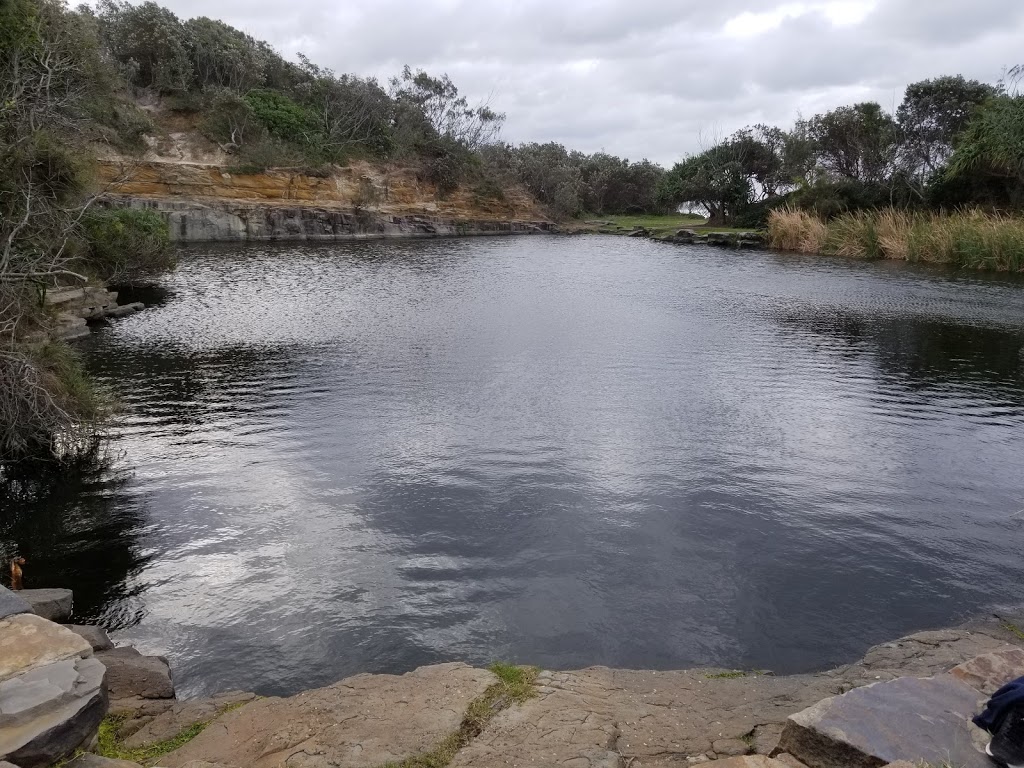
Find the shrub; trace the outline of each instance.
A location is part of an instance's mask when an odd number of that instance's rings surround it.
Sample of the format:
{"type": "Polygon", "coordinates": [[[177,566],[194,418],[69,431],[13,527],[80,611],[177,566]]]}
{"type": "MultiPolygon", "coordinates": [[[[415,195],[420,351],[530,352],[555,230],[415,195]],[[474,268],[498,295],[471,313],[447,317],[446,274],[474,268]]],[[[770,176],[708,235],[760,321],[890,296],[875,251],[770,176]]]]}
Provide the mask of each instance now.
{"type": "Polygon", "coordinates": [[[35,456],[72,457],[94,440],[96,423],[105,409],[106,403],[91,384],[78,358],[65,343],[52,342],[39,347],[22,347],[0,352],[0,460],[35,456]]]}
{"type": "Polygon", "coordinates": [[[96,275],[103,280],[130,283],[140,281],[173,268],[175,263],[171,246],[167,222],[160,213],[149,209],[112,208],[91,211],[83,220],[83,227],[89,250],[89,264],[96,275]]]}

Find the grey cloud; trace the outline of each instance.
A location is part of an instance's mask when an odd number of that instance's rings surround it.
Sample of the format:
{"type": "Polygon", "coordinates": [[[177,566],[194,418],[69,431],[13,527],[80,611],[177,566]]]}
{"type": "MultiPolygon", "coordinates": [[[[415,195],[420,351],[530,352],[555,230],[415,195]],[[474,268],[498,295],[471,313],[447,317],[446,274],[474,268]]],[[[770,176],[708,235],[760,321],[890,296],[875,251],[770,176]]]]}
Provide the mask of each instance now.
{"type": "Polygon", "coordinates": [[[603,150],[635,159],[645,157],[668,165],[709,140],[758,121],[789,125],[798,117],[855,101],[876,100],[891,109],[909,82],[954,72],[991,82],[1016,62],[1024,23],[1024,4],[1017,0],[973,0],[967,8],[962,0],[877,0],[859,24],[835,25],[823,10],[826,0],[721,0],[711,3],[688,0],[368,0],[223,0],[214,6],[202,0],[160,0],[182,17],[213,15],[273,44],[287,56],[302,51],[324,66],[385,80],[406,64],[436,73],[447,72],[471,100],[490,98],[492,106],[509,114],[504,135],[510,141],[558,141],[585,151],[603,150]],[[743,38],[723,34],[726,23],[745,12],[762,14],[784,5],[806,10],[743,38]]]}

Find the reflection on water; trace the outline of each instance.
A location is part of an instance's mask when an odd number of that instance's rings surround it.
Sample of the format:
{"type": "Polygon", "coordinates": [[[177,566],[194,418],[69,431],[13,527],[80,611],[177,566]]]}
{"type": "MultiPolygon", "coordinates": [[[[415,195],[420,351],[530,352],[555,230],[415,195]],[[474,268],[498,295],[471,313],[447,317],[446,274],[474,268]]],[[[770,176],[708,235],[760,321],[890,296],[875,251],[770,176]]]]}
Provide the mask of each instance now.
{"type": "Polygon", "coordinates": [[[871,644],[912,629],[939,625],[1018,595],[1024,578],[1024,284],[1021,280],[864,263],[674,246],[616,238],[580,237],[204,248],[187,251],[154,308],[105,328],[84,343],[90,367],[123,401],[110,469],[38,484],[35,491],[1,499],[0,546],[24,550],[35,582],[75,586],[77,610],[121,630],[118,637],[170,656],[183,694],[234,688],[287,693],[358,671],[395,671],[453,658],[481,664],[500,658],[563,668],[595,664],[662,668],[706,664],[798,671],[853,658],[871,644]]]}

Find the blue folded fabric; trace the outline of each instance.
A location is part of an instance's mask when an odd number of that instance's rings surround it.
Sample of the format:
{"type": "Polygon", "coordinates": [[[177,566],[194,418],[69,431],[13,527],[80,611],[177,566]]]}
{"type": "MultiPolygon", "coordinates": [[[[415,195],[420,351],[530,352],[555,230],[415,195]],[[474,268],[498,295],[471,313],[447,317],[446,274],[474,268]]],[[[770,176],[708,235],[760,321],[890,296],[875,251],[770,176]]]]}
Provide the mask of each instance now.
{"type": "Polygon", "coordinates": [[[1002,687],[991,697],[982,713],[973,718],[974,724],[991,733],[996,733],[1013,708],[1019,706],[1024,706],[1024,677],[1020,677],[1002,687]]]}

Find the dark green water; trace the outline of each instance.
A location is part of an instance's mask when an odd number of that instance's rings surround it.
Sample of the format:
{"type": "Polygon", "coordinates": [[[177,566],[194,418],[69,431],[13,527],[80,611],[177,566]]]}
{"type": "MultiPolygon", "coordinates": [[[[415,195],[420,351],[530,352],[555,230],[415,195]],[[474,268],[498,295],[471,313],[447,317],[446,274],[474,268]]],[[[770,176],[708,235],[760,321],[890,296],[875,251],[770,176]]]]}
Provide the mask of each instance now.
{"type": "Polygon", "coordinates": [[[169,656],[183,694],[233,688],[286,693],[360,671],[399,671],[441,660],[513,660],[561,668],[591,665],[668,668],[705,664],[795,671],[853,659],[868,645],[1018,599],[1024,587],[1024,281],[1009,278],[598,237],[192,248],[162,286],[157,307],[103,328],[82,344],[90,368],[123,401],[108,469],[49,482],[0,500],[0,547],[25,553],[29,584],[73,586],[80,617],[113,627],[117,638],[169,656]]]}

